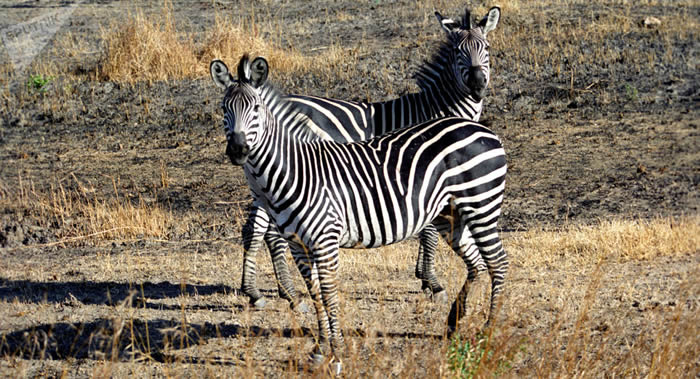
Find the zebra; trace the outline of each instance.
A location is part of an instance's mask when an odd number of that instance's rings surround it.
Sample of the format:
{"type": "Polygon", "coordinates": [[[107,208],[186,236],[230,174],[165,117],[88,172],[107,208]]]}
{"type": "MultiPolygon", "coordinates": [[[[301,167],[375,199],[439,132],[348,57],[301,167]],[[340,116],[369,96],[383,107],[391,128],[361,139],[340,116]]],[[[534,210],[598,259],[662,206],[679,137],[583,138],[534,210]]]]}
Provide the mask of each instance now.
{"type": "MultiPolygon", "coordinates": [[[[489,44],[486,38],[488,33],[496,28],[500,17],[500,7],[494,7],[477,23],[473,23],[470,11],[466,10],[461,22],[446,18],[436,11],[435,15],[447,37],[432,58],[419,68],[416,76],[420,92],[406,95],[390,101],[372,103],[347,101],[311,96],[288,95],[287,99],[295,106],[297,112],[308,117],[306,124],[321,139],[343,142],[361,141],[404,127],[447,115],[458,116],[475,121],[479,120],[490,77],[489,44]]],[[[267,214],[253,206],[243,230],[244,256],[242,290],[256,307],[264,307],[266,302],[256,285],[256,255],[264,240],[270,252],[281,298],[288,300],[293,309],[298,304],[296,290],[293,285],[285,256],[287,245],[270,224],[267,214]]],[[[435,273],[434,258],[439,233],[431,223],[419,235],[420,244],[415,274],[421,281],[421,289],[440,302],[447,302],[447,296],[435,273]]]]}
{"type": "Polygon", "coordinates": [[[338,322],[339,312],[337,288],[338,248],[371,248],[399,242],[417,233],[431,222],[466,265],[468,274],[449,312],[447,323],[447,336],[456,330],[460,318],[464,313],[469,285],[480,272],[488,270],[492,283],[491,302],[487,325],[492,321],[508,267],[508,259],[498,234],[497,227],[505,185],[506,166],[505,153],[498,136],[480,124],[458,117],[441,118],[391,132],[362,142],[344,143],[315,139],[295,114],[293,102],[286,100],[267,83],[268,63],[261,56],[251,62],[247,56],[243,56],[238,65],[236,81],[222,61],[211,61],[210,72],[215,84],[226,91],[222,104],[227,136],[227,153],[232,163],[242,166],[256,204],[265,212],[289,244],[296,264],[304,279],[317,313],[319,339],[311,354],[312,362],[321,363],[328,353],[333,370],[340,372],[344,341],[338,322]]]}

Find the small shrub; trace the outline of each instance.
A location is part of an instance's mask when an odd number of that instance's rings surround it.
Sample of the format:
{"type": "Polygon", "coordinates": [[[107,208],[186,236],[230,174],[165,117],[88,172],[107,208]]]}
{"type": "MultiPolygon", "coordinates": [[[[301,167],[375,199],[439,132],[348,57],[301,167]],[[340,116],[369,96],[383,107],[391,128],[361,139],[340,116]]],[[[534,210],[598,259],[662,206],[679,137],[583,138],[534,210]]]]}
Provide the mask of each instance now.
{"type": "Polygon", "coordinates": [[[488,340],[486,336],[477,335],[472,339],[466,339],[463,341],[459,335],[452,339],[451,343],[448,349],[448,359],[449,367],[458,378],[471,378],[475,377],[480,367],[483,358],[487,351],[487,344],[488,340]]]}
{"type": "Polygon", "coordinates": [[[625,91],[626,97],[628,101],[636,101],[638,98],[638,91],[636,87],[632,85],[628,84],[625,84],[625,91]]]}
{"type": "Polygon", "coordinates": [[[51,76],[45,76],[41,74],[37,74],[35,75],[30,75],[30,76],[27,82],[27,86],[30,91],[37,91],[42,93],[46,91],[48,84],[55,78],[51,76]]]}

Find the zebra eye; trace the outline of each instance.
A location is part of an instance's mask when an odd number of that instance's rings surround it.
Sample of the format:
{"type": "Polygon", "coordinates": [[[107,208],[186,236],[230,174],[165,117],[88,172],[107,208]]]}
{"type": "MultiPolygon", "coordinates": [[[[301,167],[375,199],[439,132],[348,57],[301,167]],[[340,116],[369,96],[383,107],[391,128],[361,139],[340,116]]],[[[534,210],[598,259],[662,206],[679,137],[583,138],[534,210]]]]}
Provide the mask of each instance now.
{"type": "Polygon", "coordinates": [[[259,113],[260,108],[260,104],[255,104],[253,110],[255,111],[253,112],[259,113]]]}

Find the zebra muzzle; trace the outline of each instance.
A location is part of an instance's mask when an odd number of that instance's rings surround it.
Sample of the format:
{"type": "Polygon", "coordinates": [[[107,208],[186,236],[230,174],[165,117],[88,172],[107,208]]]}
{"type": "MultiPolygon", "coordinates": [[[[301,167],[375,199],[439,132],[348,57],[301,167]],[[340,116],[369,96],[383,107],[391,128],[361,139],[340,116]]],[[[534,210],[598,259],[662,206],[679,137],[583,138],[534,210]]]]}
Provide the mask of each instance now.
{"type": "Polygon", "coordinates": [[[467,86],[469,89],[473,98],[477,101],[480,101],[484,97],[486,89],[486,78],[480,66],[471,66],[469,72],[469,77],[467,81],[467,86]]]}
{"type": "Polygon", "coordinates": [[[242,165],[246,162],[250,149],[246,144],[241,145],[236,143],[228,142],[226,149],[226,154],[234,165],[242,165]]]}

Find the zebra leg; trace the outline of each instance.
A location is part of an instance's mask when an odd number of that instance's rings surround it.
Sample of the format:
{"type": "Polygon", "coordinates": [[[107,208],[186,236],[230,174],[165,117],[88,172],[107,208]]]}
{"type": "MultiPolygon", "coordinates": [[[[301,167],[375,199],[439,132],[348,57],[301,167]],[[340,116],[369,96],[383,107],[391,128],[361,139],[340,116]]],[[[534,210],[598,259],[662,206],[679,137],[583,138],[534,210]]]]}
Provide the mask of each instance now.
{"type": "Polygon", "coordinates": [[[421,280],[421,289],[426,295],[430,295],[429,290],[430,292],[429,281],[425,280],[424,269],[424,252],[425,246],[422,240],[424,231],[421,231],[419,235],[419,243],[418,256],[416,264],[415,273],[416,278],[421,280]]]}
{"type": "Polygon", "coordinates": [[[294,243],[290,245],[293,257],[298,268],[303,277],[316,311],[319,328],[319,335],[311,355],[312,363],[317,364],[322,363],[328,350],[330,329],[328,317],[324,307],[321,292],[321,285],[319,279],[319,270],[309,250],[302,244],[294,243]]]}
{"type": "Polygon", "coordinates": [[[339,305],[337,272],[339,263],[338,259],[340,228],[333,225],[331,231],[326,228],[322,242],[314,245],[313,252],[298,243],[291,243],[295,251],[294,255],[300,270],[307,281],[307,285],[314,301],[318,317],[319,327],[319,344],[312,354],[312,359],[317,363],[325,361],[323,347],[330,341],[331,354],[329,363],[333,373],[339,374],[342,369],[341,358],[345,348],[344,338],[339,323],[339,305]]]}
{"type": "MultiPolygon", "coordinates": [[[[285,255],[288,245],[286,241],[282,238],[274,224],[270,223],[268,230],[264,237],[266,243],[272,259],[274,271],[277,279],[278,290],[280,297],[288,301],[293,310],[300,304],[297,292],[294,287],[289,268],[285,255]]],[[[306,313],[308,309],[301,304],[303,309],[299,309],[306,313]]]]}
{"type": "Polygon", "coordinates": [[[450,338],[457,329],[460,320],[466,313],[466,302],[468,295],[470,285],[476,278],[481,271],[486,271],[486,265],[467,226],[466,225],[460,228],[455,228],[455,232],[450,235],[446,235],[446,238],[451,238],[449,242],[452,248],[463,260],[467,268],[467,277],[461,289],[452,305],[448,318],[447,337],[450,338]]]}
{"type": "Polygon", "coordinates": [[[241,288],[243,293],[248,296],[251,304],[258,308],[262,308],[266,305],[266,301],[257,287],[256,282],[256,260],[257,252],[262,248],[263,238],[270,223],[269,217],[266,211],[262,208],[253,204],[250,209],[249,216],[242,230],[242,234],[244,253],[242,284],[241,288]]]}
{"type": "Polygon", "coordinates": [[[330,340],[332,352],[331,361],[331,369],[334,374],[339,374],[342,369],[342,363],[341,358],[345,349],[345,343],[339,323],[339,305],[337,271],[339,264],[338,254],[339,250],[338,242],[339,234],[333,243],[325,243],[323,247],[314,251],[314,260],[317,264],[323,305],[326,311],[330,330],[330,340]]]}
{"type": "MultiPolygon", "coordinates": [[[[420,271],[422,276],[418,277],[422,280],[422,289],[425,293],[432,294],[435,301],[446,304],[448,300],[446,292],[440,283],[435,272],[435,254],[437,247],[439,233],[436,226],[431,223],[426,226],[420,233],[419,237],[420,241],[419,254],[417,265],[423,268],[420,271]]],[[[419,270],[417,268],[417,276],[419,270]]]]}
{"type": "Polygon", "coordinates": [[[501,241],[494,227],[492,237],[485,241],[477,240],[483,258],[486,263],[491,279],[491,303],[488,318],[485,327],[488,328],[491,324],[500,305],[500,294],[501,294],[509,264],[508,258],[501,241]]]}

